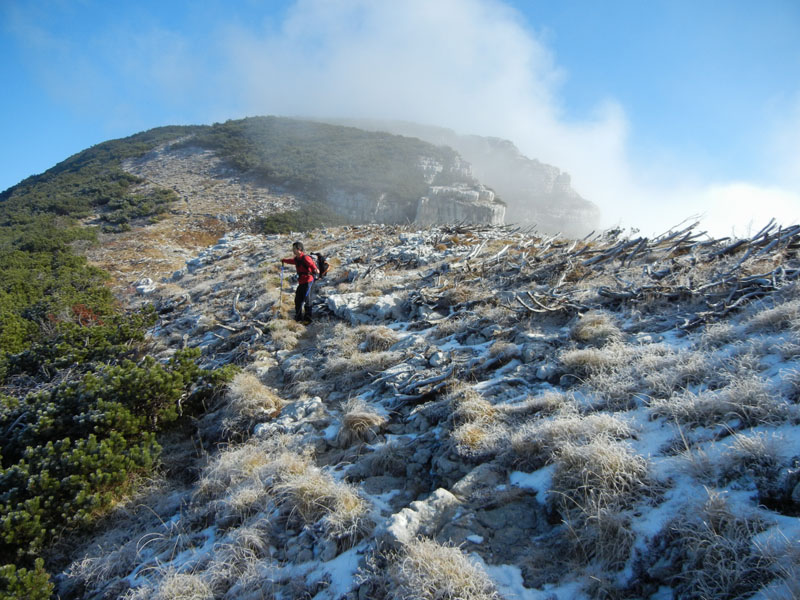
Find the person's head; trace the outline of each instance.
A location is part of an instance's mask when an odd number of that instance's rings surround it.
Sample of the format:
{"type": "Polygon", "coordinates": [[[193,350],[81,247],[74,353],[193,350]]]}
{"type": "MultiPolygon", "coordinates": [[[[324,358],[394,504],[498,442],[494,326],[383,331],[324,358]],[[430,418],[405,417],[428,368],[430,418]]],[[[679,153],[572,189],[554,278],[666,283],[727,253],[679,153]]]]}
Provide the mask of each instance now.
{"type": "Polygon", "coordinates": [[[294,256],[298,256],[303,253],[304,249],[303,243],[299,241],[295,241],[292,245],[292,249],[294,256]]]}

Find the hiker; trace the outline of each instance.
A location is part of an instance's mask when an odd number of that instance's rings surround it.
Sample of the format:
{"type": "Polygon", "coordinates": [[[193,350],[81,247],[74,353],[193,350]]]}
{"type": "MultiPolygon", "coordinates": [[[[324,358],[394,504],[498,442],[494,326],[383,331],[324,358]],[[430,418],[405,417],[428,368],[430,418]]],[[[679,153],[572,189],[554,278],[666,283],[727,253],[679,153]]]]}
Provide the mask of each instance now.
{"type": "Polygon", "coordinates": [[[300,322],[304,320],[310,322],[312,319],[311,294],[315,276],[319,275],[319,270],[311,257],[304,253],[304,247],[302,242],[296,241],[292,245],[293,258],[284,258],[280,261],[285,264],[294,264],[298,275],[298,285],[295,294],[295,320],[300,322]],[[305,306],[305,314],[302,313],[305,306]]]}

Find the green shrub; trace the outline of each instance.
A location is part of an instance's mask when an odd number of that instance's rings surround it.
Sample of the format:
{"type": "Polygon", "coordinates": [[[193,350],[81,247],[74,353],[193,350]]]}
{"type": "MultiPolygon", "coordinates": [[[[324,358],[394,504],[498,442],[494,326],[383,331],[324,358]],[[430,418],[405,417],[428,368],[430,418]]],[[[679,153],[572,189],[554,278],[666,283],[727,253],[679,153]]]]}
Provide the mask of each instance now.
{"type": "Polygon", "coordinates": [[[18,568],[12,564],[0,565],[0,600],[48,600],[51,596],[54,586],[50,581],[49,574],[45,571],[43,560],[40,558],[35,561],[33,569],[18,568]]]}
{"type": "Polygon", "coordinates": [[[305,205],[302,209],[295,211],[286,211],[258,219],[255,228],[259,233],[270,234],[297,232],[302,232],[327,226],[333,226],[347,224],[345,219],[321,203],[315,202],[305,205]]]}
{"type": "Polygon", "coordinates": [[[398,136],[382,132],[368,132],[354,128],[275,117],[253,117],[214,125],[201,130],[183,144],[209,148],[241,170],[251,173],[268,183],[287,187],[299,192],[312,201],[322,201],[331,190],[380,194],[391,190],[400,203],[410,199],[415,201],[426,192],[429,187],[418,161],[422,155],[442,164],[449,182],[467,181],[468,177],[453,168],[457,162],[457,153],[449,147],[431,145],[416,138],[398,136]]]}
{"type": "Polygon", "coordinates": [[[144,474],[152,469],[160,451],[154,432],[177,419],[180,415],[201,410],[204,400],[233,376],[233,367],[215,371],[202,370],[194,363],[200,351],[192,349],[179,352],[164,366],[148,356],[139,364],[125,359],[120,365],[104,367],[45,392],[29,395],[22,400],[6,399],[0,409],[0,427],[3,452],[0,481],[0,560],[12,560],[31,556],[43,547],[46,539],[63,531],[88,524],[107,509],[137,474],[144,474]]]}

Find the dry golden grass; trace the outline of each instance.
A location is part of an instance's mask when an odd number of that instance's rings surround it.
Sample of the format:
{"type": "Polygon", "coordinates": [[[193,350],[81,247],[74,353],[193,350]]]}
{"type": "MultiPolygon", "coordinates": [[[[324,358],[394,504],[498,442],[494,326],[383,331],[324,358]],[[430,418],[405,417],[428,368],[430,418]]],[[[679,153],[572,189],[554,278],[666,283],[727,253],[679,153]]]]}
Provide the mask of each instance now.
{"type": "Polygon", "coordinates": [[[505,418],[513,420],[517,420],[536,415],[541,416],[549,416],[563,410],[568,406],[574,403],[574,400],[568,395],[562,392],[552,391],[547,391],[540,395],[528,397],[521,402],[514,404],[504,404],[496,407],[497,411],[505,418]]]}
{"type": "Polygon", "coordinates": [[[567,350],[561,353],[559,357],[560,361],[568,371],[584,376],[606,370],[612,370],[617,369],[631,360],[634,351],[631,347],[620,344],[609,344],[602,348],[590,348],[567,350]]]}
{"type": "Polygon", "coordinates": [[[166,571],[156,582],[140,587],[129,590],[123,597],[124,600],[213,600],[214,594],[210,585],[201,574],[181,573],[173,571],[166,571]]]}
{"type": "Polygon", "coordinates": [[[456,547],[440,544],[432,540],[420,539],[409,544],[399,553],[392,555],[389,560],[390,598],[396,600],[499,600],[500,596],[491,580],[481,566],[473,562],[456,547]]]}
{"type": "Polygon", "coordinates": [[[721,390],[702,392],[698,394],[688,392],[665,399],[655,399],[650,406],[650,412],[655,417],[665,417],[685,425],[700,426],[732,423],[741,427],[750,427],[762,424],[779,424],[797,413],[796,409],[770,391],[765,382],[757,378],[742,378],[735,381],[721,390]]]}
{"type": "Polygon", "coordinates": [[[603,570],[616,571],[622,568],[629,557],[636,537],[631,527],[631,516],[617,506],[608,504],[603,497],[589,496],[581,506],[563,507],[562,514],[566,528],[566,538],[569,544],[569,550],[578,564],[585,564],[595,560],[603,570]]]}
{"type": "Polygon", "coordinates": [[[372,524],[368,517],[369,505],[358,493],[355,487],[345,483],[338,482],[330,475],[312,466],[303,472],[285,477],[275,488],[281,502],[288,506],[292,515],[299,518],[306,526],[320,521],[324,533],[327,538],[339,541],[347,545],[353,544],[364,535],[372,524]]]}
{"type": "Polygon", "coordinates": [[[446,398],[449,402],[452,419],[455,424],[460,424],[472,422],[490,423],[496,419],[497,411],[494,406],[468,384],[458,381],[451,385],[446,398]]]}
{"type": "Polygon", "coordinates": [[[304,472],[311,467],[310,455],[293,453],[285,447],[282,440],[266,440],[252,439],[242,445],[220,452],[204,470],[196,487],[198,497],[208,499],[227,497],[238,488],[261,490],[262,495],[268,493],[267,486],[278,478],[297,475],[304,472]]]}
{"type": "Polygon", "coordinates": [[[791,328],[797,329],[800,324],[800,300],[790,300],[774,307],[764,309],[754,314],[745,324],[746,331],[749,333],[761,333],[776,332],[791,328]]]}
{"type": "Polygon", "coordinates": [[[367,352],[376,352],[385,351],[399,341],[399,336],[392,330],[384,326],[376,326],[369,328],[366,332],[364,343],[364,350],[367,352]]]}
{"type": "Polygon", "coordinates": [[[628,511],[641,498],[654,492],[648,481],[648,468],[646,460],[618,442],[603,436],[592,440],[586,445],[567,443],[558,449],[554,460],[555,468],[548,499],[558,510],[566,526],[564,531],[575,559],[580,563],[596,562],[605,569],[619,570],[629,557],[635,538],[631,525],[631,516],[628,511]]]}
{"type": "Polygon", "coordinates": [[[752,477],[759,487],[773,483],[776,479],[783,463],[781,447],[784,441],[773,435],[769,435],[764,432],[757,432],[748,435],[737,433],[733,435],[733,441],[720,458],[720,469],[722,477],[729,481],[742,476],[752,477]]]}
{"type": "Polygon", "coordinates": [[[345,377],[355,388],[370,372],[375,373],[386,369],[402,361],[404,354],[401,352],[387,351],[356,354],[349,357],[341,356],[328,357],[325,363],[323,373],[325,377],[340,378],[345,377]]]}
{"type": "Polygon", "coordinates": [[[475,283],[464,283],[454,284],[450,287],[446,288],[440,296],[439,304],[443,306],[454,306],[468,302],[482,300],[486,299],[487,291],[481,288],[475,283]]]}
{"type": "Polygon", "coordinates": [[[597,439],[624,439],[631,436],[632,431],[629,425],[617,417],[604,413],[594,413],[584,416],[578,415],[573,406],[567,405],[561,412],[548,419],[539,419],[522,425],[511,432],[505,456],[506,461],[527,469],[539,468],[554,459],[560,449],[566,446],[586,445],[597,439]]]}
{"type": "Polygon", "coordinates": [[[507,341],[498,340],[491,345],[488,350],[489,356],[499,360],[502,362],[506,362],[519,355],[520,351],[517,345],[507,341]]]}
{"type": "Polygon", "coordinates": [[[582,513],[591,514],[592,509],[603,507],[619,509],[628,508],[637,500],[649,492],[651,488],[648,483],[648,465],[646,460],[626,446],[606,436],[599,436],[585,444],[565,443],[556,450],[551,492],[553,501],[567,510],[577,509],[582,513]]]}
{"type": "Polygon", "coordinates": [[[643,380],[648,387],[650,395],[663,398],[669,397],[677,391],[685,389],[690,386],[702,384],[706,387],[718,387],[728,381],[730,376],[718,363],[713,356],[705,352],[685,351],[648,355],[638,362],[637,368],[643,373],[643,380]]]}
{"type": "Polygon", "coordinates": [[[286,403],[284,399],[280,398],[275,391],[265,385],[253,374],[245,371],[237,374],[228,386],[229,408],[234,414],[250,419],[264,416],[275,417],[286,403]]]}
{"type": "Polygon", "coordinates": [[[296,347],[305,330],[305,326],[291,319],[277,318],[269,322],[267,329],[270,332],[271,338],[279,350],[290,350],[296,347]]]}
{"type": "Polygon", "coordinates": [[[601,346],[607,343],[617,341],[621,339],[622,333],[617,325],[613,316],[606,312],[602,311],[590,311],[585,314],[580,316],[576,323],[572,326],[571,337],[578,342],[601,346]]]}
{"type": "Polygon", "coordinates": [[[414,449],[399,442],[388,442],[382,444],[373,452],[362,458],[359,462],[359,466],[364,467],[365,476],[385,475],[400,476],[405,476],[410,459],[414,449]]]}
{"type": "Polygon", "coordinates": [[[714,348],[731,343],[739,339],[740,335],[738,328],[733,323],[726,321],[721,321],[707,326],[703,332],[700,344],[700,348],[707,349],[714,348]]]}
{"type": "Polygon", "coordinates": [[[493,452],[496,448],[498,444],[498,438],[505,433],[504,430],[485,422],[478,421],[476,422],[468,422],[455,428],[450,435],[451,439],[455,446],[456,451],[463,456],[475,456],[482,455],[493,452]]]}
{"type": "Polygon", "coordinates": [[[365,442],[374,441],[387,422],[386,418],[371,408],[362,400],[355,397],[344,404],[341,426],[337,439],[341,447],[348,447],[357,442],[365,442]]]}

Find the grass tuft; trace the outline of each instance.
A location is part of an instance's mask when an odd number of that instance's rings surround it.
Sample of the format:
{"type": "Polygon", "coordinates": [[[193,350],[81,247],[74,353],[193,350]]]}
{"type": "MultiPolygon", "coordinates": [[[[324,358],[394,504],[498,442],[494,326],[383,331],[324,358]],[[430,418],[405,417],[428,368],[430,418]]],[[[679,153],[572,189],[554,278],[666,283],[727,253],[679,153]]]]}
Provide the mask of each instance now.
{"type": "Polygon", "coordinates": [[[482,567],[465,556],[459,548],[447,545],[443,545],[431,540],[419,539],[408,545],[390,559],[389,575],[391,582],[390,598],[396,600],[499,600],[500,596],[491,580],[482,567]]]}
{"type": "Polygon", "coordinates": [[[732,423],[741,427],[751,427],[763,424],[777,424],[785,421],[796,412],[782,399],[771,392],[764,381],[755,377],[738,379],[721,390],[694,393],[689,391],[664,399],[655,399],[650,406],[650,412],[655,417],[666,417],[679,423],[696,427],[732,423]]]}
{"type": "Polygon", "coordinates": [[[608,313],[603,311],[590,311],[585,314],[581,315],[573,326],[571,332],[572,339],[582,343],[591,344],[597,346],[601,346],[611,342],[619,341],[622,337],[622,333],[616,323],[614,318],[608,313]]]}
{"type": "Polygon", "coordinates": [[[385,426],[387,422],[386,418],[371,408],[360,398],[355,398],[346,402],[343,408],[341,427],[337,438],[341,447],[348,447],[355,443],[374,441],[376,437],[385,426]]]}

